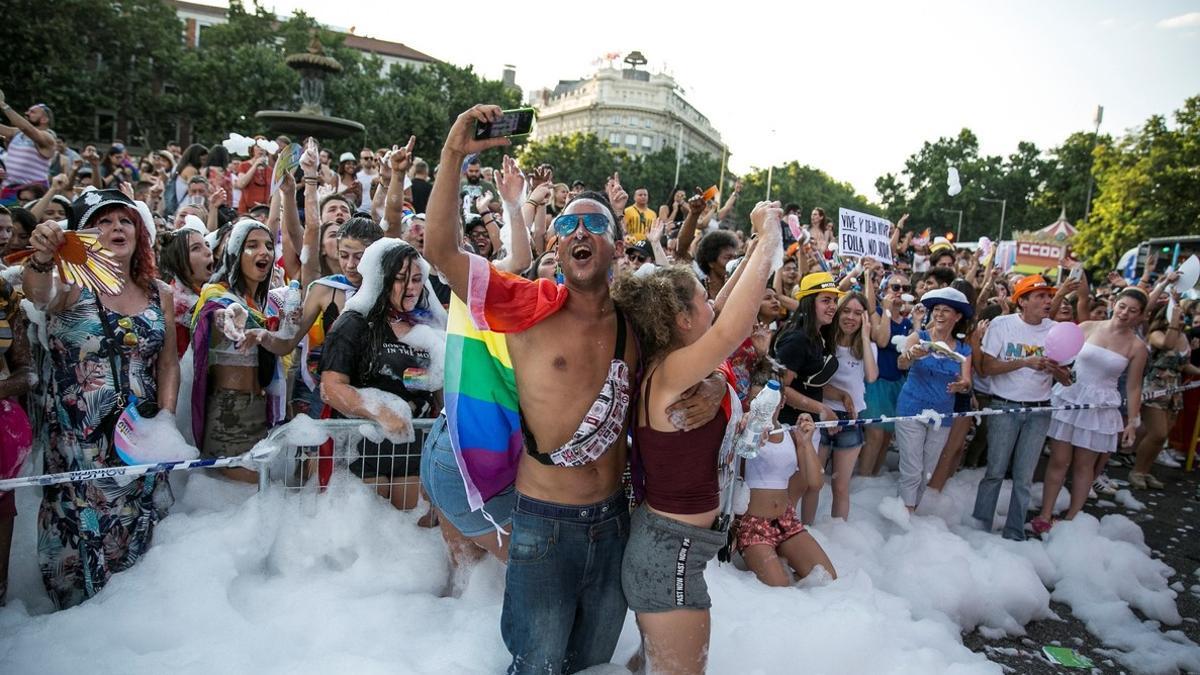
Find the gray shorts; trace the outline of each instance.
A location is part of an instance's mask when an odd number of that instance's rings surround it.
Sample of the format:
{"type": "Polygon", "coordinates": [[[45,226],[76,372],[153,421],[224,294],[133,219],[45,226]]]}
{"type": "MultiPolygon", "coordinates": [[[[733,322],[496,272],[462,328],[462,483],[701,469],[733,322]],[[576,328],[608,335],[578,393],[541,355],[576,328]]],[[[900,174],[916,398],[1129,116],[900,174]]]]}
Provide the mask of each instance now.
{"type": "Polygon", "coordinates": [[[266,437],[268,431],[267,418],[267,401],[263,396],[232,390],[214,388],[209,391],[207,399],[203,446],[201,450],[201,457],[207,459],[236,456],[248,451],[259,441],[266,437]]]}
{"type": "Polygon", "coordinates": [[[636,612],[660,612],[681,609],[707,609],[712,606],[703,574],[706,565],[727,542],[727,532],[701,528],[655,514],[642,504],[631,516],[630,534],[622,562],[622,587],[629,608],[636,612]]]}

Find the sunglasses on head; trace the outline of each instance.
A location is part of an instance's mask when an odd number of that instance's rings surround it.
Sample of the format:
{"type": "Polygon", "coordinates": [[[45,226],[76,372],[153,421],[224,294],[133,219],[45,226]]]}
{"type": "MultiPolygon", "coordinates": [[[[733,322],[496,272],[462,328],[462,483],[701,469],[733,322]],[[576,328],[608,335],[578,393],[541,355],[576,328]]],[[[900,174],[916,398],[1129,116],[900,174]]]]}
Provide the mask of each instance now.
{"type": "Polygon", "coordinates": [[[554,229],[559,237],[566,237],[575,232],[581,222],[587,231],[592,234],[599,235],[607,234],[609,230],[609,220],[604,214],[594,213],[585,213],[583,214],[566,214],[558,216],[553,221],[554,229]]]}

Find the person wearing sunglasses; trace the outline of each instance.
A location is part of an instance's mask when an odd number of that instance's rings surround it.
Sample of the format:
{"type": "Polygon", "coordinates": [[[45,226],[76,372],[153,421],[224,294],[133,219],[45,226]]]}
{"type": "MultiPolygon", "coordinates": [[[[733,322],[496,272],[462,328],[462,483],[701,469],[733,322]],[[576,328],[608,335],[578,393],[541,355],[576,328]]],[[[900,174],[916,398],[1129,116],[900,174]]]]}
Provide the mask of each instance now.
{"type": "MultiPolygon", "coordinates": [[[[866,410],[862,412],[862,417],[894,416],[897,401],[905,379],[905,374],[898,366],[899,352],[893,342],[895,337],[906,337],[912,332],[913,323],[909,315],[913,288],[908,277],[899,272],[895,272],[884,279],[881,289],[881,300],[876,310],[885,319],[873,323],[872,338],[878,348],[878,376],[876,380],[867,384],[865,391],[866,410]],[[909,295],[909,302],[904,299],[904,295],[909,295]]],[[[859,466],[861,475],[872,476],[878,473],[886,457],[886,450],[890,444],[894,430],[893,423],[866,426],[865,431],[865,443],[860,455],[859,466]]]]}
{"type": "MultiPolygon", "coordinates": [[[[638,358],[632,330],[610,295],[608,277],[616,257],[625,255],[621,232],[606,196],[586,191],[574,198],[551,224],[558,239],[556,257],[563,283],[542,279],[531,281],[499,272],[484,259],[461,249],[458,176],[446,172],[436,177],[427,210],[426,257],[442,272],[458,299],[451,306],[446,372],[447,420],[454,446],[452,467],[461,467],[462,481],[469,486],[468,509],[451,514],[430,494],[440,512],[457,527],[492,511],[487,500],[501,498],[515,485],[515,507],[493,514],[498,524],[512,514],[501,635],[513,658],[509,672],[573,672],[611,661],[627,610],[620,579],[629,517],[621,480],[626,464],[627,417],[638,358]],[[458,393],[459,384],[473,388],[496,371],[506,373],[512,406],[496,414],[494,426],[469,425],[470,416],[490,404],[458,393]],[[467,360],[486,339],[488,345],[503,344],[507,358],[500,362],[485,348],[482,357],[467,360]],[[468,371],[468,376],[456,379],[455,370],[468,371]]],[[[459,116],[448,133],[439,165],[461,167],[467,156],[510,143],[507,138],[475,140],[475,123],[495,122],[502,116],[499,106],[477,105],[459,116]]]]}

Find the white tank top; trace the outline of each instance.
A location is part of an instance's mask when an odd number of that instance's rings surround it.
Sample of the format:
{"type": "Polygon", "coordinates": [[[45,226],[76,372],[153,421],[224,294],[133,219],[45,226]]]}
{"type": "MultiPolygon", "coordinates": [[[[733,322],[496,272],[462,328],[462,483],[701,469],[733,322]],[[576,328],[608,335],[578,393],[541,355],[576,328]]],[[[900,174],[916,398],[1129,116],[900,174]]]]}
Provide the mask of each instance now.
{"type": "Polygon", "coordinates": [[[791,432],[785,432],[779,442],[766,441],[755,458],[746,461],[745,474],[745,485],[752,489],[787,489],[789,478],[797,472],[798,468],[795,444],[791,432]]]}

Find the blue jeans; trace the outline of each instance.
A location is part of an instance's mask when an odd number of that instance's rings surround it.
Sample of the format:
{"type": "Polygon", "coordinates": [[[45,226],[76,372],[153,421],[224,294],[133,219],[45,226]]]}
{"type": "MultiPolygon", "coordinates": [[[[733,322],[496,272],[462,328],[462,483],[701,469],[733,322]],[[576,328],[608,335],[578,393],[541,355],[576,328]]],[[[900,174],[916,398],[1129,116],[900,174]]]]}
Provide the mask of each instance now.
{"type": "Polygon", "coordinates": [[[629,528],[628,505],[623,491],[602,502],[584,506],[552,504],[518,494],[514,511],[501,626],[503,641],[513,657],[507,673],[572,673],[599,664],[610,662],[624,623],[627,607],[621,584],[621,566],[629,528]]]}
{"type": "MultiPolygon", "coordinates": [[[[1005,538],[1020,541],[1026,539],[1024,528],[1030,497],[1031,483],[1046,437],[1051,415],[1047,413],[1020,413],[989,417],[987,423],[987,441],[988,447],[986,473],[978,487],[973,515],[990,529],[1005,474],[1011,461],[1013,482],[1007,517],[1002,533],[1005,538]]],[[[1024,406],[996,399],[990,406],[994,409],[1010,409],[1024,406]]]]}

